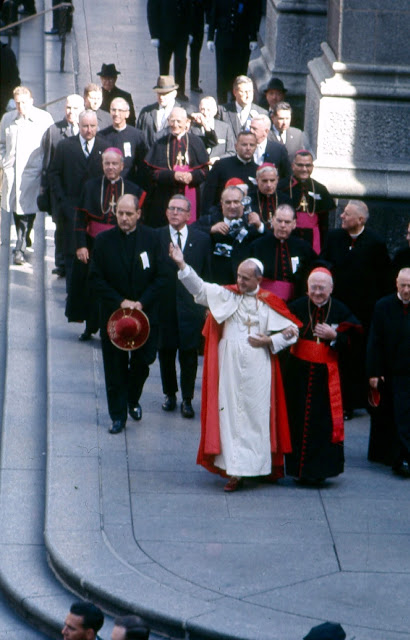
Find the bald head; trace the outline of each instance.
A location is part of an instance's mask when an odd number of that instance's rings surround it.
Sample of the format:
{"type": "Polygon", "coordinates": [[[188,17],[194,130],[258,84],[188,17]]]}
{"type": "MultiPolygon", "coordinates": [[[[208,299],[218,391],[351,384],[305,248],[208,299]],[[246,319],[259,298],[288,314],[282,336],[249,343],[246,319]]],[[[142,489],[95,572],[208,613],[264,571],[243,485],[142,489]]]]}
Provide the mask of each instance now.
{"type": "Polygon", "coordinates": [[[79,124],[80,134],[82,138],[88,141],[93,139],[96,136],[98,128],[98,123],[96,114],[92,109],[87,109],[79,114],[79,124]]]}
{"type": "Polygon", "coordinates": [[[404,268],[399,271],[396,282],[397,288],[398,293],[403,301],[407,303],[410,302],[410,268],[404,268]]]}

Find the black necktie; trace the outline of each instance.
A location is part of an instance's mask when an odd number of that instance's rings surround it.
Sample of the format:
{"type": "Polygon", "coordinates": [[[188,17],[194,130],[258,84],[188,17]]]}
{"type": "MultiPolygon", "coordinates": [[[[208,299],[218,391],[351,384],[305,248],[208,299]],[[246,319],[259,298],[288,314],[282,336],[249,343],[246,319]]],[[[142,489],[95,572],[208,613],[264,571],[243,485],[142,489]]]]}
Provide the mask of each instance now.
{"type": "Polygon", "coordinates": [[[177,231],[177,243],[181,250],[182,250],[181,231],[177,231]]]}
{"type": "Polygon", "coordinates": [[[88,144],[89,144],[87,140],[84,147],[85,154],[87,158],[90,154],[90,152],[88,144]]]}

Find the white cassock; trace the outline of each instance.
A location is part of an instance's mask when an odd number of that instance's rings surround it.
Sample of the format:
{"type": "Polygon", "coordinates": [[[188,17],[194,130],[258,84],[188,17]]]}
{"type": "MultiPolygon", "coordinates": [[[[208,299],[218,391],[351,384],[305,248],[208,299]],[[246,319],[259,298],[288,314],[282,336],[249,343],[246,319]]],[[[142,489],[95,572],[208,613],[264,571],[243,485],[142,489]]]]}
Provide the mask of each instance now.
{"type": "MultiPolygon", "coordinates": [[[[219,392],[218,397],[221,449],[221,453],[215,457],[214,464],[229,475],[240,476],[254,476],[269,475],[271,471],[270,423],[271,367],[270,356],[266,348],[254,348],[248,342],[249,335],[264,334],[281,331],[289,326],[297,327],[288,319],[276,312],[256,297],[257,290],[249,294],[239,295],[221,286],[204,282],[191,267],[187,266],[177,276],[194,297],[197,303],[208,307],[216,321],[220,324],[224,323],[223,334],[218,347],[219,375],[219,392]]],[[[296,336],[288,340],[280,333],[271,336],[272,343],[271,348],[272,353],[276,353],[298,340],[296,336]]]]}

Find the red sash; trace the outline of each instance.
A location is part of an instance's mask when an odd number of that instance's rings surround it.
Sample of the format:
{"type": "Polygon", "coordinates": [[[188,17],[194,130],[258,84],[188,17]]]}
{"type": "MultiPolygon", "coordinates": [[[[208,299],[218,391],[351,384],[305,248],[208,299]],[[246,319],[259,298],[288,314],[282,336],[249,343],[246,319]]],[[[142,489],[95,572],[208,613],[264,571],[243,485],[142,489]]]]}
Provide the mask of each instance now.
{"type": "Polygon", "coordinates": [[[95,237],[100,233],[108,230],[114,227],[116,225],[111,224],[107,224],[101,223],[92,219],[88,223],[87,227],[87,231],[86,229],[88,235],[94,238],[95,237]]]}
{"type": "Polygon", "coordinates": [[[294,284],[286,281],[277,280],[273,280],[266,278],[262,278],[261,283],[261,287],[266,290],[274,294],[280,298],[285,301],[292,300],[294,293],[294,284]]]}
{"type": "Polygon", "coordinates": [[[320,241],[320,233],[318,224],[320,219],[316,213],[310,213],[302,211],[297,211],[296,214],[297,224],[297,228],[306,229],[312,229],[312,244],[314,251],[319,255],[321,250],[320,241]]]}
{"type": "Polygon", "coordinates": [[[328,389],[333,426],[332,435],[332,443],[344,442],[344,430],[343,409],[337,353],[327,344],[323,343],[317,343],[309,340],[299,339],[297,343],[291,346],[290,352],[296,357],[302,360],[314,363],[323,364],[327,364],[328,374],[328,389]]]}
{"type": "MultiPolygon", "coordinates": [[[[190,217],[187,223],[188,225],[196,221],[197,217],[196,212],[196,205],[197,207],[196,198],[196,188],[189,185],[185,185],[184,192],[185,197],[188,199],[191,205],[190,213],[190,217]]],[[[174,165],[173,170],[174,172],[178,171],[183,172],[191,172],[191,168],[187,165],[180,166],[178,165],[174,165]]]]}

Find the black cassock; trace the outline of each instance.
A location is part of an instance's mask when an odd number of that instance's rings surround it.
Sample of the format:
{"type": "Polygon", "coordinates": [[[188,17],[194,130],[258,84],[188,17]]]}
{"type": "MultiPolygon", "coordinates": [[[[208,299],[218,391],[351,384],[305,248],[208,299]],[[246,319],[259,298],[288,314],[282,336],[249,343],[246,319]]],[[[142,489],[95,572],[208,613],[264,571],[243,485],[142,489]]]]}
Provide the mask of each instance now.
{"type": "Polygon", "coordinates": [[[385,377],[385,382],[381,386],[381,401],[379,407],[371,410],[371,425],[368,454],[368,460],[385,463],[398,468],[403,461],[410,462],[410,305],[404,305],[395,293],[381,299],[376,305],[369,334],[367,353],[367,377],[385,377]]]}
{"type": "MultiPolygon", "coordinates": [[[[115,182],[109,181],[106,177],[90,179],[84,186],[80,201],[80,205],[77,209],[75,233],[76,243],[76,249],[86,247],[89,251],[91,258],[95,237],[100,233],[111,228],[116,225],[115,211],[118,198],[124,194],[141,195],[141,189],[132,182],[121,178],[115,182]]],[[[74,257],[73,270],[67,297],[65,314],[69,322],[87,322],[87,329],[94,333],[98,330],[99,323],[98,318],[98,308],[93,290],[88,280],[89,268],[89,263],[84,263],[74,257]]]]}
{"type": "MultiPolygon", "coordinates": [[[[337,442],[331,442],[335,424],[332,415],[328,383],[329,379],[328,368],[325,363],[317,363],[299,358],[292,354],[292,349],[284,365],[285,387],[292,443],[292,454],[286,455],[286,473],[297,478],[316,480],[339,475],[344,469],[343,433],[337,442]]],[[[317,344],[317,340],[312,331],[316,324],[324,322],[333,326],[337,332],[335,343],[329,347],[329,342],[325,342],[333,354],[347,348],[350,333],[360,331],[360,324],[347,307],[333,297],[322,307],[316,307],[306,296],[289,304],[290,310],[303,322],[303,326],[299,331],[300,339],[317,344]]]]}
{"type": "Polygon", "coordinates": [[[307,241],[316,249],[318,247],[314,243],[314,233],[318,232],[319,236],[320,247],[323,247],[328,231],[328,223],[329,211],[335,209],[336,205],[329,193],[326,186],[310,178],[306,182],[299,181],[292,176],[289,180],[284,180],[279,183],[279,188],[290,197],[292,205],[297,213],[297,227],[294,231],[295,235],[307,241]]]}
{"type": "Polygon", "coordinates": [[[152,145],[145,159],[149,174],[150,185],[147,190],[147,194],[143,207],[143,220],[146,225],[152,227],[160,227],[167,224],[166,211],[167,206],[172,196],[185,193],[185,185],[174,178],[174,167],[179,164],[189,166],[189,170],[192,176],[192,181],[189,186],[196,189],[196,216],[199,217],[200,204],[199,199],[199,186],[205,179],[208,169],[208,155],[202,141],[194,134],[186,133],[179,139],[171,134],[165,135],[152,145]]]}

